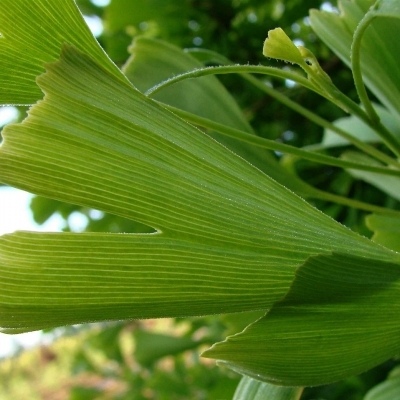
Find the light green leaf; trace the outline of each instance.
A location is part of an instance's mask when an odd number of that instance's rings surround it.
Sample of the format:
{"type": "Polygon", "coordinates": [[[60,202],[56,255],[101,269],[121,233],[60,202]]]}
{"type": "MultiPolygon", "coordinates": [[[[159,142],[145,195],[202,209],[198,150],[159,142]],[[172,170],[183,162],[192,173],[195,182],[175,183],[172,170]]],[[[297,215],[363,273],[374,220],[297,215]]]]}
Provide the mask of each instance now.
{"type": "Polygon", "coordinates": [[[307,66],[299,50],[282,29],[283,28],[276,28],[268,32],[268,38],[265,40],[263,48],[263,56],[277,59],[296,64],[300,66],[307,66]]]}
{"type": "Polygon", "coordinates": [[[32,1],[20,0],[0,0],[0,7],[0,104],[10,104],[25,105],[34,103],[42,97],[42,92],[35,82],[38,75],[44,72],[44,64],[58,59],[61,51],[61,45],[65,42],[75,45],[78,49],[88,54],[97,62],[121,80],[126,80],[123,75],[103,51],[91,33],[73,0],[54,1],[50,0],[36,0],[32,1]]]}
{"type": "MultiPolygon", "coordinates": [[[[347,169],[347,172],[351,174],[354,178],[362,180],[378,188],[389,195],[398,200],[400,200],[400,180],[398,177],[394,176],[383,175],[378,173],[366,171],[357,170],[353,169],[347,169]]],[[[382,166],[382,164],[369,157],[364,154],[357,152],[351,151],[347,151],[342,154],[341,158],[348,161],[358,162],[378,166],[382,166]]]]}
{"type": "Polygon", "coordinates": [[[264,382],[258,381],[246,376],[244,376],[241,380],[236,390],[233,400],[299,400],[302,392],[304,388],[294,388],[282,387],[269,384],[264,382]]]}
{"type": "MultiPolygon", "coordinates": [[[[167,104],[238,129],[251,132],[252,130],[236,102],[215,76],[210,76],[179,82],[154,95],[155,99],[167,104]]],[[[132,83],[143,93],[152,87],[173,76],[202,67],[204,65],[187,53],[172,44],[159,40],[143,37],[136,37],[129,49],[131,56],[123,68],[123,72],[132,83]]]]}
{"type": "Polygon", "coordinates": [[[372,9],[373,14],[377,16],[377,17],[396,18],[400,19],[400,5],[398,1],[396,0],[378,0],[374,6],[373,11],[372,9]]]}
{"type": "Polygon", "coordinates": [[[155,229],[157,234],[53,234],[17,233],[0,238],[1,267],[0,272],[0,326],[9,333],[88,321],[224,313],[266,309],[287,291],[295,270],[310,256],[335,250],[372,259],[393,260],[393,254],[350,231],[313,208],[304,201],[201,132],[164,109],[72,47],[64,46],[61,59],[47,66],[47,73],[38,78],[38,83],[45,93],[45,99],[32,107],[26,120],[22,124],[8,125],[3,131],[4,140],[0,153],[0,181],[48,197],[101,210],[138,221],[155,229]]]}
{"type": "Polygon", "coordinates": [[[372,214],[366,217],[366,224],[368,228],[374,232],[372,239],[373,241],[393,250],[400,252],[400,219],[393,216],[390,217],[388,216],[377,214],[372,214]]]}
{"type": "Polygon", "coordinates": [[[365,395],[364,400],[392,400],[400,398],[400,378],[399,369],[397,366],[390,374],[387,380],[379,384],[374,387],[365,395]]]}
{"type": "Polygon", "coordinates": [[[351,257],[338,253],[333,253],[309,258],[297,271],[295,280],[287,296],[275,305],[267,315],[251,325],[241,333],[215,345],[203,355],[217,360],[240,373],[273,383],[291,386],[309,386],[329,383],[365,371],[395,355],[400,351],[400,323],[397,317],[397,311],[400,304],[400,263],[388,263],[381,261],[370,260],[364,257],[351,257]]]}
{"type": "MultiPolygon", "coordinates": [[[[357,117],[352,116],[348,117],[340,118],[333,123],[340,128],[351,134],[358,139],[364,142],[380,142],[381,138],[367,125],[357,117]]],[[[394,135],[400,139],[400,120],[393,115],[381,106],[375,103],[374,107],[381,120],[382,124],[388,128],[394,135]]],[[[326,129],[321,143],[321,148],[327,148],[337,146],[345,146],[350,144],[347,140],[329,129],[326,129]]]]}
{"type": "MultiPolygon", "coordinates": [[[[398,34],[400,27],[400,20],[396,18],[376,18],[364,33],[361,55],[361,66],[366,85],[373,92],[386,108],[398,117],[400,117],[400,74],[400,68],[397,55],[400,44],[400,38],[398,34]]],[[[312,10],[309,15],[312,27],[319,37],[349,66],[351,65],[350,56],[350,50],[355,29],[370,7],[374,4],[374,0],[357,0],[353,1],[342,1],[338,3],[341,11],[340,15],[323,11],[312,10]]],[[[391,8],[395,2],[389,2],[391,8]]]]}

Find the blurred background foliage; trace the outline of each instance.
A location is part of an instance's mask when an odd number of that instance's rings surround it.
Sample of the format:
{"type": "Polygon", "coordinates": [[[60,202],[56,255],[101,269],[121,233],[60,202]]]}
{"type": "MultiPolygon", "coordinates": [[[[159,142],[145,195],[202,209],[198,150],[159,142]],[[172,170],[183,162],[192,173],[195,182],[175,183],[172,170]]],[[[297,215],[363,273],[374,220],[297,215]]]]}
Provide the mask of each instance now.
{"type": "MultiPolygon", "coordinates": [[[[68,399],[75,400],[98,399],[158,399],[162,400],[195,399],[231,399],[240,378],[237,374],[216,366],[214,362],[199,358],[200,351],[229,334],[238,332],[261,315],[256,312],[235,315],[154,321],[134,321],[63,328],[61,337],[52,344],[19,354],[0,363],[0,399],[68,399]]],[[[116,64],[122,67],[129,57],[128,48],[135,37],[142,36],[164,40],[181,48],[204,48],[217,52],[238,64],[258,64],[284,66],[262,57],[262,46],[269,30],[279,26],[298,44],[304,45],[317,55],[321,65],[340,89],[357,102],[350,70],[312,33],[307,15],[310,8],[335,9],[336,5],[322,0],[172,0],[120,0],[102,1],[78,0],[77,3],[84,15],[102,24],[103,30],[97,39],[116,64]]],[[[247,119],[259,136],[300,147],[321,143],[322,129],[280,104],[235,75],[218,77],[238,103],[247,119]]],[[[334,193],[382,206],[399,208],[398,202],[374,187],[354,178],[341,169],[313,164],[307,161],[296,161],[280,154],[273,155],[289,168],[295,168],[296,174],[313,186],[334,193]]],[[[153,230],[135,222],[101,212],[36,196],[30,204],[36,222],[41,224],[58,213],[65,221],[65,231],[148,232],[153,230]]],[[[370,388],[384,380],[397,361],[390,361],[362,375],[331,385],[306,389],[301,399],[360,400],[370,388]]],[[[343,111],[303,88],[273,79],[267,82],[297,102],[330,121],[343,117],[343,111]]],[[[364,222],[365,212],[322,201],[312,201],[315,206],[352,229],[368,236],[372,236],[364,222]]],[[[20,107],[20,119],[24,117],[26,108],[20,107]]],[[[337,149],[333,148],[325,150],[334,156],[337,149]]]]}

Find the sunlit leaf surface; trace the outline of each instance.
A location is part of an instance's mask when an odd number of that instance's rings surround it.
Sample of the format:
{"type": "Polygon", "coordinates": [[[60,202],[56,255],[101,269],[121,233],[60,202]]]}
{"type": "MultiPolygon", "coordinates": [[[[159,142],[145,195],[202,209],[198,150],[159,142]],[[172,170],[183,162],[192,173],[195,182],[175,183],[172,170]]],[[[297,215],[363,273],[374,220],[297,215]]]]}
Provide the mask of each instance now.
{"type": "Polygon", "coordinates": [[[119,70],[110,60],[98,44],[84,21],[73,0],[54,1],[50,0],[0,0],[0,7],[0,104],[32,104],[42,97],[42,92],[36,84],[36,77],[45,71],[44,64],[59,59],[61,45],[65,42],[72,44],[82,51],[88,54],[101,65],[113,74],[122,80],[126,80],[119,70]]]}
{"type": "MultiPolygon", "coordinates": [[[[172,85],[157,93],[154,98],[162,102],[217,122],[255,134],[235,101],[215,76],[209,76],[183,81],[172,85]]],[[[167,79],[182,73],[200,68],[205,66],[194,57],[195,52],[187,53],[177,47],[165,42],[144,37],[140,37],[135,39],[129,49],[131,56],[122,69],[127,77],[137,88],[143,92],[167,79]]],[[[299,178],[282,167],[271,152],[228,137],[214,132],[207,132],[216,140],[289,189],[303,196],[313,194],[313,189],[299,178]]]]}
{"type": "Polygon", "coordinates": [[[309,386],[332,382],[364,371],[399,353],[400,325],[396,316],[400,301],[400,262],[397,254],[397,263],[369,260],[364,257],[351,257],[338,253],[310,257],[298,270],[293,284],[287,296],[275,305],[267,315],[245,329],[242,333],[229,337],[226,341],[215,345],[204,353],[204,356],[222,360],[224,364],[239,372],[267,381],[290,386],[309,386]]]}
{"type": "Polygon", "coordinates": [[[152,235],[72,234],[44,234],[22,233],[4,236],[2,240],[1,299],[3,328],[23,330],[94,320],[192,315],[264,309],[283,296],[293,277],[294,269],[310,255],[335,250],[376,258],[391,259],[390,254],[331,220],[205,135],[165,110],[73,48],[65,45],[61,60],[48,66],[48,72],[37,80],[46,94],[45,99],[34,106],[23,123],[6,127],[0,159],[2,181],[41,195],[101,210],[141,222],[154,228],[157,233],[152,235]]]}

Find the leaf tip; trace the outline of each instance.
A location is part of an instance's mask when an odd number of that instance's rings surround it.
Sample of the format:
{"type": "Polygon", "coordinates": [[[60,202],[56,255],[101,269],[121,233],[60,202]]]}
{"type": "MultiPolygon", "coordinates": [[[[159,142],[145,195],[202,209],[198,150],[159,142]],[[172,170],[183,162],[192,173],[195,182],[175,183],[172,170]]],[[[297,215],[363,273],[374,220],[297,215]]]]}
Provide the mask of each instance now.
{"type": "Polygon", "coordinates": [[[264,43],[263,50],[263,56],[278,59],[292,63],[303,65],[304,61],[299,50],[286,34],[281,28],[276,28],[268,32],[268,36],[264,43]]]}

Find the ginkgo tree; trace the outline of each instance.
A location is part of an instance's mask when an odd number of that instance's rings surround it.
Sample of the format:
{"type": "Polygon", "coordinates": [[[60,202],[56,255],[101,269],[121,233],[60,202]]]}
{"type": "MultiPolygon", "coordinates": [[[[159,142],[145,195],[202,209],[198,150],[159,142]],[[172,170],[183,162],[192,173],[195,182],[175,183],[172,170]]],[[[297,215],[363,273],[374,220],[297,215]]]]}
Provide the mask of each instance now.
{"type": "Polygon", "coordinates": [[[73,0],[54,2],[47,0],[0,0],[0,104],[31,105],[24,121],[4,127],[0,156],[0,182],[49,198],[105,212],[137,222],[137,233],[118,234],[105,232],[53,233],[18,232],[0,237],[0,328],[4,333],[17,333],[85,322],[259,312],[259,319],[202,353],[244,376],[234,398],[300,399],[303,387],[333,382],[367,370],[399,353],[400,325],[395,315],[400,298],[400,256],[398,250],[399,211],[324,192],[308,184],[276,160],[267,150],[279,151],[290,156],[345,169],[351,175],[376,186],[398,200],[400,168],[399,102],[400,78],[397,48],[400,9],[396,1],[343,1],[341,15],[312,10],[310,21],[315,32],[351,67],[361,106],[338,89],[309,50],[292,42],[280,28],[270,31],[264,46],[264,56],[295,64],[292,69],[235,64],[210,50],[185,53],[171,45],[147,37],[137,38],[129,49],[131,56],[121,70],[114,64],[93,37],[73,0]],[[327,130],[319,148],[302,149],[257,136],[233,98],[211,74],[241,74],[243,79],[327,130]],[[249,74],[259,74],[294,81],[351,115],[333,124],[249,74]],[[326,200],[371,212],[367,222],[376,235],[370,240],[350,230],[311,205],[307,199],[326,200]],[[320,151],[343,143],[355,147],[334,157],[320,151]],[[364,81],[381,104],[377,106],[369,100],[364,81]],[[209,60],[222,66],[202,67],[209,60]]]}

